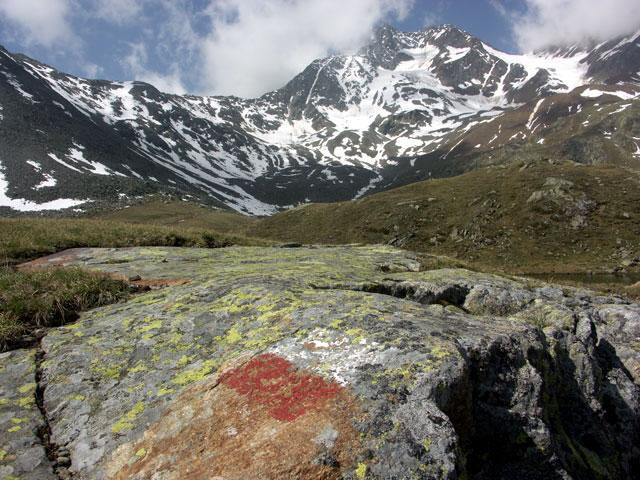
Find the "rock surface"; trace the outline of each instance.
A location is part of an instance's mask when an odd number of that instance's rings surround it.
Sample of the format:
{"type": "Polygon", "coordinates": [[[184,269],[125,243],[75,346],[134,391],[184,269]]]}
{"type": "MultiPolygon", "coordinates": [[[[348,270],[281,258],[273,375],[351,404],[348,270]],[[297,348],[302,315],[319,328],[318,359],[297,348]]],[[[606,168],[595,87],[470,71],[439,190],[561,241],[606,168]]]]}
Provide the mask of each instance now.
{"type": "Polygon", "coordinates": [[[54,479],[53,467],[47,458],[45,450],[38,435],[44,427],[43,419],[36,403],[36,375],[35,350],[17,350],[0,355],[0,479],[11,480],[22,478],[37,480],[54,479]]]}
{"type": "MultiPolygon", "coordinates": [[[[1,356],[0,389],[8,401],[0,405],[0,426],[14,415],[15,396],[10,386],[34,381],[36,365],[44,420],[34,403],[22,417],[51,426],[50,449],[67,464],[74,479],[105,479],[392,478],[453,479],[634,478],[640,476],[640,307],[618,298],[460,270],[415,271],[418,261],[412,254],[388,247],[351,247],[325,248],[231,248],[214,250],[145,248],[123,249],[81,249],[38,264],[72,264],[169,285],[137,296],[127,302],[89,311],[75,324],[50,331],[41,343],[41,353],[18,351],[1,356]]],[[[11,478],[54,478],[37,435],[6,441],[3,434],[0,443],[13,449],[0,460],[0,471],[11,478]],[[15,459],[29,452],[35,474],[21,468],[15,459]]]]}

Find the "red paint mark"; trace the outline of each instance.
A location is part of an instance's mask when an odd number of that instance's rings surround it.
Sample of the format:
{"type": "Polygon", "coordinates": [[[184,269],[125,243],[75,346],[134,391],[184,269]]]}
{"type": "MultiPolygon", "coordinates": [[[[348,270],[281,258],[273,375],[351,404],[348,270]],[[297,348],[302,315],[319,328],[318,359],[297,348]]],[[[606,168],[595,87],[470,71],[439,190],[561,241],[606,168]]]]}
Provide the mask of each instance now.
{"type": "Polygon", "coordinates": [[[226,372],[220,378],[221,383],[233,389],[240,394],[248,397],[250,403],[254,403],[266,406],[271,416],[279,421],[292,421],[303,415],[309,410],[318,409],[322,407],[326,401],[336,396],[340,391],[342,387],[334,382],[328,382],[320,376],[307,374],[296,370],[295,366],[287,360],[274,354],[261,354],[244,365],[226,372]]]}

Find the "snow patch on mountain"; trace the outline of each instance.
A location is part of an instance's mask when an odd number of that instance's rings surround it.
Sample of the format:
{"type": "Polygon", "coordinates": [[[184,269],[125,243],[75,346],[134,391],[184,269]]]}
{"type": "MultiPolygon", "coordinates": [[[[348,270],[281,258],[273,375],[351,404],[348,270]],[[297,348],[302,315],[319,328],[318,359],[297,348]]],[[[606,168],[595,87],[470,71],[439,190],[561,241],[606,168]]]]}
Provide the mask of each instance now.
{"type": "Polygon", "coordinates": [[[4,167],[0,163],[0,207],[7,207],[14,210],[22,212],[33,212],[51,210],[60,210],[75,207],[89,202],[91,200],[86,200],[66,199],[62,198],[42,203],[38,203],[33,201],[22,198],[12,198],[8,196],[9,185],[4,174],[4,167]]]}
{"type": "Polygon", "coordinates": [[[623,91],[606,91],[595,89],[588,88],[581,93],[581,96],[587,98],[596,98],[600,97],[604,95],[610,95],[618,97],[623,100],[628,100],[636,98],[639,94],[631,94],[627,92],[623,91]]]}

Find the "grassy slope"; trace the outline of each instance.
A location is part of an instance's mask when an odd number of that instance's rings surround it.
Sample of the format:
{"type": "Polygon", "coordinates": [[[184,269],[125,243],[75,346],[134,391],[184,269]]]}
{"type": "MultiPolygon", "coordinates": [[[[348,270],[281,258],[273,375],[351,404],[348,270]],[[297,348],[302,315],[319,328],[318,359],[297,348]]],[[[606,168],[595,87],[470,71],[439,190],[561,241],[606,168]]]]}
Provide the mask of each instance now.
{"type": "Polygon", "coordinates": [[[200,228],[190,228],[181,225],[172,227],[159,225],[126,223],[122,221],[89,219],[31,218],[0,218],[0,262],[10,264],[53,253],[69,248],[82,247],[170,246],[185,246],[216,247],[232,244],[263,244],[264,242],[228,233],[219,233],[204,226],[200,228]]]}
{"type": "Polygon", "coordinates": [[[210,208],[192,203],[173,200],[169,201],[159,199],[155,199],[150,201],[123,209],[103,214],[96,218],[106,220],[140,224],[177,227],[181,228],[208,229],[222,233],[234,232],[239,233],[248,228],[258,220],[256,218],[229,211],[210,208]]]}
{"type": "Polygon", "coordinates": [[[395,240],[404,248],[458,258],[477,268],[517,273],[601,271],[615,268],[630,254],[640,255],[640,213],[637,208],[640,198],[639,175],[620,168],[584,166],[571,164],[551,165],[546,161],[523,168],[518,166],[481,169],[457,177],[426,181],[363,198],[354,202],[309,205],[285,212],[260,221],[248,229],[248,234],[286,241],[298,241],[308,243],[385,243],[395,240]],[[533,191],[543,190],[543,185],[548,177],[567,179],[575,184],[567,192],[574,201],[554,203],[549,201],[527,202],[533,191]],[[591,202],[586,227],[572,228],[569,224],[573,216],[570,206],[584,197],[591,202]]]}

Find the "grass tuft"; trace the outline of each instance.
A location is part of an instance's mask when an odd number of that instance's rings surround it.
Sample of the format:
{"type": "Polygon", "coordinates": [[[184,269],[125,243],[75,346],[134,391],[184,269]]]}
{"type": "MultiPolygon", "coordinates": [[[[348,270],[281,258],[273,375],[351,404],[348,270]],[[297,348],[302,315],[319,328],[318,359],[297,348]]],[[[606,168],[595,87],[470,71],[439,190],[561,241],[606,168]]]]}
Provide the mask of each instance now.
{"type": "Polygon", "coordinates": [[[130,287],[126,282],[114,279],[102,273],[90,272],[77,268],[62,268],[32,272],[16,272],[3,267],[0,271],[0,350],[6,350],[17,346],[38,328],[62,325],[76,319],[78,312],[91,308],[119,301],[127,297],[130,292],[130,287]]]}

